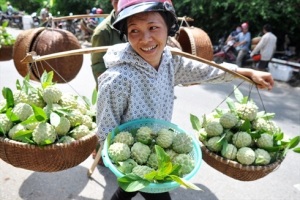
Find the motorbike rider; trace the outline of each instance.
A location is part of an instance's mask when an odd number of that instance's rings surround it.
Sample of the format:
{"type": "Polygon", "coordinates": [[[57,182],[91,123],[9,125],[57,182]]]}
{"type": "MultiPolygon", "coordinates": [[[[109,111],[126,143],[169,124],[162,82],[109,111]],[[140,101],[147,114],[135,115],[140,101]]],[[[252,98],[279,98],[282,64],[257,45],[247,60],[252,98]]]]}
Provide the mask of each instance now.
{"type": "Polygon", "coordinates": [[[251,34],[249,31],[249,26],[247,22],[245,22],[241,25],[242,29],[242,32],[235,36],[234,37],[237,41],[234,45],[238,53],[237,52],[236,64],[240,67],[242,67],[242,64],[243,60],[248,53],[250,49],[249,48],[249,47],[251,43],[251,34]]]}
{"type": "Polygon", "coordinates": [[[14,10],[10,2],[7,2],[7,9],[6,13],[9,17],[10,16],[13,14],[14,10]]]}
{"type": "Polygon", "coordinates": [[[231,32],[227,38],[226,42],[224,43],[228,45],[233,45],[236,41],[234,37],[239,34],[242,30],[241,26],[237,26],[235,30],[231,32]]]}

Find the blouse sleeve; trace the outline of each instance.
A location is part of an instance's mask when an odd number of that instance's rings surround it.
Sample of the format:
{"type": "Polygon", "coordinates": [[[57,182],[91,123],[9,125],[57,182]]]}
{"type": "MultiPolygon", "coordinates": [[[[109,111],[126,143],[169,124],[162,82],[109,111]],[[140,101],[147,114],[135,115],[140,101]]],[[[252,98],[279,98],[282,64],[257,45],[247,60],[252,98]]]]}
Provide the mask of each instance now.
{"type": "MultiPolygon", "coordinates": [[[[182,85],[190,84],[213,83],[218,83],[231,81],[234,79],[234,75],[217,68],[201,62],[180,56],[176,55],[177,56],[173,56],[173,63],[175,66],[175,85],[184,84],[182,85]]],[[[228,68],[230,70],[235,71],[237,68],[237,66],[233,64],[227,63],[220,64],[224,67],[228,68]]]]}
{"type": "Polygon", "coordinates": [[[110,73],[109,77],[106,73],[99,77],[98,81],[99,85],[98,87],[97,110],[97,116],[96,120],[97,124],[97,133],[100,139],[101,140],[105,140],[109,132],[110,132],[116,127],[120,124],[122,115],[127,106],[127,100],[129,95],[128,86],[127,87],[128,82],[123,79],[127,79],[120,74],[116,73],[110,73]]]}

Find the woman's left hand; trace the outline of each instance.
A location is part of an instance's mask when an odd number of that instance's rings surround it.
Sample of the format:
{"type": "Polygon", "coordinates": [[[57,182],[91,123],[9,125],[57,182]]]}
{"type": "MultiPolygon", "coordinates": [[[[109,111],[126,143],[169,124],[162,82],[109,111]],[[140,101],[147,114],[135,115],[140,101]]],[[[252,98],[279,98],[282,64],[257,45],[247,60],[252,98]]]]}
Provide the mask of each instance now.
{"type": "Polygon", "coordinates": [[[238,73],[245,76],[249,78],[256,84],[258,88],[262,89],[266,89],[270,90],[272,89],[274,85],[274,81],[272,75],[268,72],[259,71],[247,68],[238,68],[237,70],[237,74],[238,73]]]}
{"type": "Polygon", "coordinates": [[[266,72],[253,70],[254,71],[252,76],[249,78],[251,78],[253,82],[255,82],[258,88],[262,89],[266,89],[270,90],[272,89],[274,85],[274,81],[272,75],[270,73],[266,72]]]}

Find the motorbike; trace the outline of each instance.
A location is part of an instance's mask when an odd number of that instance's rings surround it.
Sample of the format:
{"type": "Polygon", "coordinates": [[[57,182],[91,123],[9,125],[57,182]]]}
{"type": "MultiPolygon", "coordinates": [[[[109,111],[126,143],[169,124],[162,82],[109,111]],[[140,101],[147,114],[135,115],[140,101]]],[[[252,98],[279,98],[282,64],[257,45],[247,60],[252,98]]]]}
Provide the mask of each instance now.
{"type": "Polygon", "coordinates": [[[40,25],[40,20],[36,12],[35,12],[31,14],[32,20],[32,27],[35,28],[39,27],[40,25]]]}
{"type": "Polygon", "coordinates": [[[10,22],[10,26],[12,27],[16,27],[20,29],[23,29],[23,24],[22,20],[23,14],[22,12],[13,12],[15,13],[11,13],[13,14],[9,16],[10,22]]]}
{"type": "Polygon", "coordinates": [[[213,57],[214,62],[219,64],[225,62],[234,63],[236,59],[236,51],[234,45],[235,41],[233,40],[231,40],[224,44],[221,43],[220,48],[219,46],[218,51],[215,51],[213,57]]]}

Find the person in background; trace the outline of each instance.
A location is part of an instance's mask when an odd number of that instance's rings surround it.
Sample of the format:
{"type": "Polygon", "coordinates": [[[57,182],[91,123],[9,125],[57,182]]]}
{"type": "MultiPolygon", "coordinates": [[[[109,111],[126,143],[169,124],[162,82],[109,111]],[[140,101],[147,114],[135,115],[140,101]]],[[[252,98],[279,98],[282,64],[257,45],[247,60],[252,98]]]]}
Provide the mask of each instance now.
{"type": "Polygon", "coordinates": [[[249,49],[251,42],[251,34],[249,31],[249,26],[246,22],[241,25],[242,29],[242,32],[241,32],[237,35],[233,38],[235,38],[237,42],[234,45],[234,46],[236,49],[237,53],[236,64],[240,67],[242,67],[243,60],[248,53],[250,49],[249,49]]]}
{"type": "Polygon", "coordinates": [[[49,15],[49,11],[50,7],[48,5],[46,6],[44,7],[46,8],[42,8],[40,14],[41,22],[42,24],[46,22],[47,22],[49,15]]]}
{"type": "Polygon", "coordinates": [[[10,2],[7,2],[7,9],[6,13],[9,17],[10,16],[13,14],[14,10],[10,2]]]}
{"type": "MultiPolygon", "coordinates": [[[[106,18],[102,17],[98,17],[96,18],[97,24],[99,24],[106,18]]],[[[97,14],[103,14],[103,10],[101,8],[97,8],[96,13],[97,14]]]]}
{"type": "Polygon", "coordinates": [[[231,32],[227,38],[226,43],[227,45],[228,43],[228,42],[233,40],[235,43],[235,41],[234,37],[239,34],[242,30],[241,26],[237,26],[235,30],[231,32]]]}
{"type": "MultiPolygon", "coordinates": [[[[214,83],[220,83],[233,80],[235,76],[229,73],[201,62],[197,61],[178,55],[171,54],[171,47],[167,46],[167,42],[168,36],[173,36],[178,31],[179,27],[176,14],[171,0],[119,0],[117,13],[119,14],[112,26],[126,36],[129,42],[114,45],[109,47],[103,59],[106,66],[107,70],[98,77],[98,87],[97,112],[96,120],[97,122],[97,134],[101,145],[111,131],[115,128],[122,124],[132,120],[144,118],[153,118],[162,120],[171,121],[173,111],[174,99],[174,86],[179,85],[214,83]]],[[[270,73],[258,71],[246,68],[239,68],[235,65],[223,63],[223,66],[230,70],[234,71],[251,79],[257,84],[259,88],[272,89],[274,82],[270,73]]],[[[111,200],[128,200],[133,198],[138,192],[127,192],[119,187],[113,195],[111,200]]],[[[154,194],[139,192],[145,199],[149,199],[171,200],[170,194],[166,192],[154,194]]]]}
{"type": "MultiPolygon", "coordinates": [[[[118,0],[111,0],[112,6],[113,6],[113,10],[111,12],[95,29],[91,39],[92,47],[108,46],[124,42],[126,41],[121,37],[119,32],[113,28],[112,24],[114,23],[115,19],[115,12],[117,9],[118,4],[118,0]]],[[[105,52],[101,53],[92,53],[91,56],[91,66],[93,74],[96,83],[97,85],[97,79],[106,69],[103,59],[105,52]]]]}
{"type": "MultiPolygon", "coordinates": [[[[113,28],[112,24],[114,23],[116,17],[115,14],[116,10],[117,12],[118,0],[111,0],[112,6],[113,6],[113,10],[111,12],[95,29],[91,39],[92,47],[108,46],[116,44],[125,42],[125,40],[121,38],[120,34],[117,30],[113,28]]],[[[96,88],[98,88],[97,85],[97,79],[104,71],[105,73],[106,67],[103,58],[105,54],[105,52],[101,53],[91,53],[91,66],[93,74],[96,84],[96,88]]],[[[95,159],[97,152],[99,148],[98,144],[94,152],[93,150],[92,157],[95,159]]],[[[98,163],[99,165],[103,165],[103,162],[101,157],[98,163]]]]}
{"type": "Polygon", "coordinates": [[[256,54],[260,54],[261,56],[261,58],[257,67],[258,69],[259,70],[264,71],[268,71],[268,64],[272,57],[276,49],[277,38],[272,32],[272,28],[270,24],[265,24],[263,27],[263,35],[259,42],[253,50],[250,55],[251,57],[255,55],[256,54]]]}

